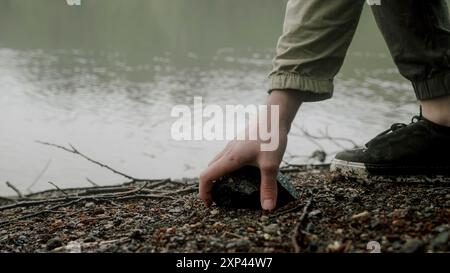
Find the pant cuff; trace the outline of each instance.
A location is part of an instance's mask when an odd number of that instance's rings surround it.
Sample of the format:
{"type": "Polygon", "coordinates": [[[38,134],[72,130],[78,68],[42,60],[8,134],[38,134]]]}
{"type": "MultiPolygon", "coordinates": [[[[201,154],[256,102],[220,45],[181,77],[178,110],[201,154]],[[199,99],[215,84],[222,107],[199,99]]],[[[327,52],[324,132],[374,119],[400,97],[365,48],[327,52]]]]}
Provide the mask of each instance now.
{"type": "Polygon", "coordinates": [[[412,82],[416,96],[418,100],[423,100],[436,98],[438,97],[450,95],[450,72],[445,73],[426,80],[424,81],[414,81],[412,82]]]}
{"type": "Polygon", "coordinates": [[[304,102],[312,102],[325,100],[331,98],[333,94],[334,87],[333,80],[316,79],[308,77],[302,76],[298,74],[290,72],[277,72],[269,75],[269,93],[274,90],[294,90],[301,93],[303,103],[304,102]]]}

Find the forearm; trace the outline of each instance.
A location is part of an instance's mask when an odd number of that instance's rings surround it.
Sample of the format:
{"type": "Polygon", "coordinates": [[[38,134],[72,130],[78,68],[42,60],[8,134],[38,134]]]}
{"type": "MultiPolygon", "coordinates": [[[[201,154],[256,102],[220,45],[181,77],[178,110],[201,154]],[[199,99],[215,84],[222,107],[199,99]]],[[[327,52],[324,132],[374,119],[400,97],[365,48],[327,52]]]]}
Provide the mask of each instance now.
{"type": "Polygon", "coordinates": [[[289,132],[292,123],[302,103],[301,95],[293,90],[275,90],[270,93],[267,103],[268,106],[275,105],[279,105],[279,127],[281,131],[289,132]]]}

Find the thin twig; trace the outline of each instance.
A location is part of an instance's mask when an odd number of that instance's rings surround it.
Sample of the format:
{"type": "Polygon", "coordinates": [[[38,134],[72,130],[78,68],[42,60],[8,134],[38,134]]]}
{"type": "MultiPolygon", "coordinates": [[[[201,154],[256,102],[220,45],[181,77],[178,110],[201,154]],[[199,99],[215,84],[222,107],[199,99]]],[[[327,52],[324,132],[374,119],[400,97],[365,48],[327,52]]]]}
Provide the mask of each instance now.
{"type": "Polygon", "coordinates": [[[95,187],[99,187],[100,186],[89,178],[87,176],[86,179],[89,183],[95,187]]]}
{"type": "Polygon", "coordinates": [[[339,147],[346,149],[342,146],[341,145],[336,143],[336,141],[341,141],[349,143],[353,145],[353,148],[359,147],[359,146],[356,142],[351,139],[340,137],[333,137],[328,134],[328,129],[327,127],[321,136],[315,135],[313,135],[303,128],[297,127],[299,126],[293,125],[297,128],[301,130],[304,135],[305,136],[310,139],[323,140],[328,140],[332,142],[339,147]]]}
{"type": "Polygon", "coordinates": [[[175,200],[176,198],[172,196],[161,194],[163,195],[141,194],[136,194],[132,195],[120,197],[118,197],[117,200],[122,200],[141,199],[170,199],[175,200]]]}
{"type": "Polygon", "coordinates": [[[61,192],[67,197],[69,196],[67,193],[58,186],[52,182],[49,181],[48,183],[54,186],[57,190],[61,192]]]}
{"type": "Polygon", "coordinates": [[[6,184],[8,187],[15,191],[19,198],[23,198],[23,196],[21,192],[11,183],[8,181],[7,180],[6,184]]]}
{"type": "Polygon", "coordinates": [[[27,188],[26,190],[29,194],[31,192],[31,188],[38,182],[47,170],[49,167],[52,161],[51,157],[47,162],[44,167],[32,182],[27,188]]]}
{"type": "Polygon", "coordinates": [[[78,196],[94,195],[101,194],[120,193],[128,192],[135,189],[134,187],[103,187],[99,188],[95,187],[96,188],[89,188],[87,189],[83,192],[78,193],[78,196]]]}
{"type": "Polygon", "coordinates": [[[93,159],[85,155],[79,151],[73,146],[69,143],[70,148],[55,144],[41,141],[36,141],[36,142],[41,144],[58,148],[68,152],[71,153],[78,155],[91,162],[97,165],[107,169],[114,173],[134,181],[143,181],[142,179],[138,179],[131,176],[122,172],[118,171],[107,165],[93,159]]]}
{"type": "Polygon", "coordinates": [[[298,253],[300,252],[301,248],[298,243],[297,239],[300,231],[300,229],[307,216],[308,211],[312,203],[312,198],[310,198],[304,207],[302,214],[299,219],[295,227],[294,228],[293,233],[291,237],[291,240],[294,247],[295,252],[298,253]]]}

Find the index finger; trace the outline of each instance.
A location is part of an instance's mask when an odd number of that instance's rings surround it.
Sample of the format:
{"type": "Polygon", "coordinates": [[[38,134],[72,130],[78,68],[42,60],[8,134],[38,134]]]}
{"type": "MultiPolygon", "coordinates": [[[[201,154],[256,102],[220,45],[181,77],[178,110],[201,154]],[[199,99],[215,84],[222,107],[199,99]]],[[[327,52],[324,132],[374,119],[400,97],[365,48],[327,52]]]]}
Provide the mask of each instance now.
{"type": "Polygon", "coordinates": [[[231,157],[227,156],[223,156],[212,164],[200,175],[199,188],[199,196],[205,203],[208,207],[212,203],[212,199],[211,192],[213,186],[213,182],[221,177],[238,169],[242,166],[242,163],[231,157]]]}

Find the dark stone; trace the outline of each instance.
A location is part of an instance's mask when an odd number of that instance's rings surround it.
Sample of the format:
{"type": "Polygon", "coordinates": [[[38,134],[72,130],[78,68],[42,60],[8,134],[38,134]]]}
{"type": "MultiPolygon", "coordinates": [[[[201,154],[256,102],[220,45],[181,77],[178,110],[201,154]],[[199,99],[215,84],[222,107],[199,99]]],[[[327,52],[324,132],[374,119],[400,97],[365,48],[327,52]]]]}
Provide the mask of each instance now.
{"type": "MultiPolygon", "coordinates": [[[[212,197],[214,202],[221,207],[244,208],[260,209],[260,183],[261,177],[259,168],[247,166],[236,171],[217,180],[214,184],[212,191],[212,197]]],[[[288,178],[280,172],[277,177],[278,185],[278,192],[277,207],[283,206],[290,202],[294,201],[299,198],[299,194],[295,190],[288,178]]]]}
{"type": "Polygon", "coordinates": [[[62,246],[62,242],[60,238],[56,237],[51,239],[47,242],[46,246],[48,250],[51,250],[56,248],[62,246]]]}

